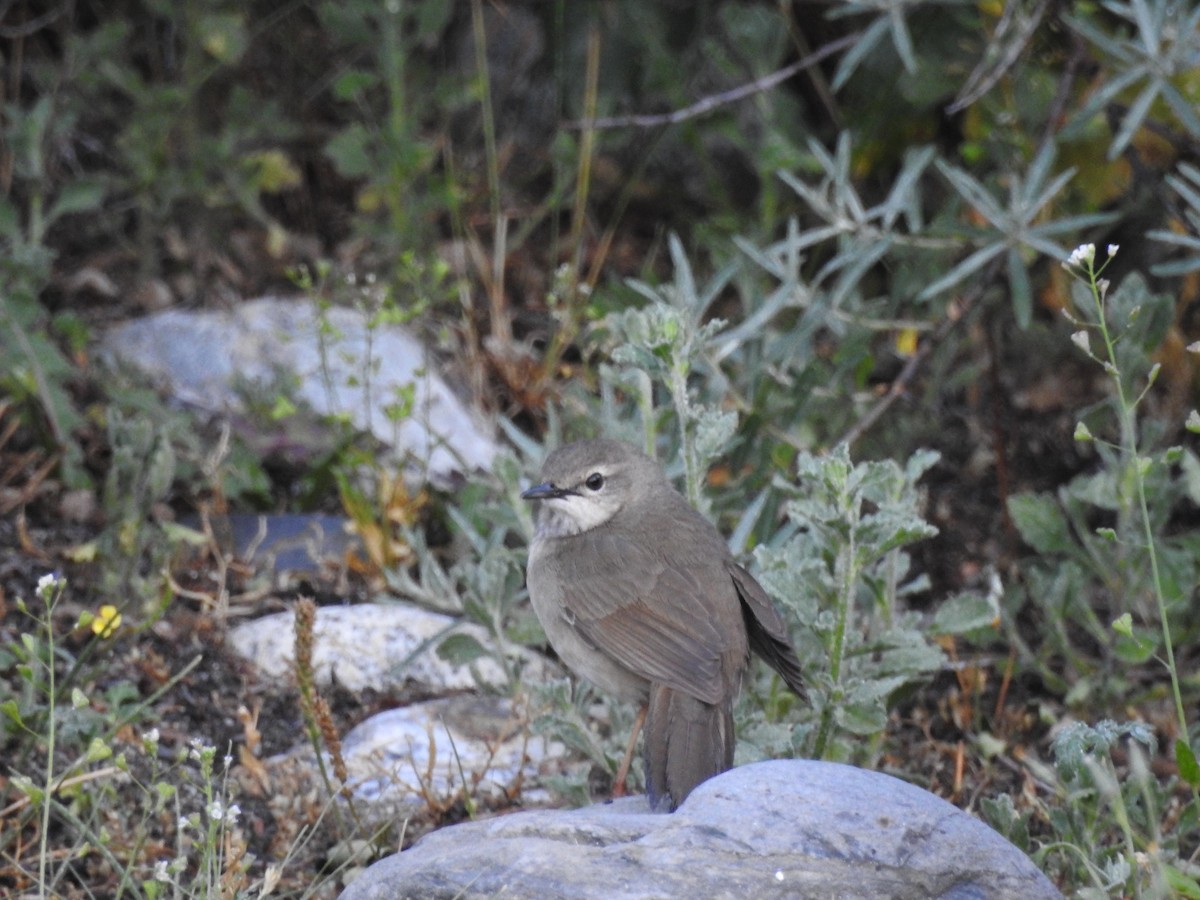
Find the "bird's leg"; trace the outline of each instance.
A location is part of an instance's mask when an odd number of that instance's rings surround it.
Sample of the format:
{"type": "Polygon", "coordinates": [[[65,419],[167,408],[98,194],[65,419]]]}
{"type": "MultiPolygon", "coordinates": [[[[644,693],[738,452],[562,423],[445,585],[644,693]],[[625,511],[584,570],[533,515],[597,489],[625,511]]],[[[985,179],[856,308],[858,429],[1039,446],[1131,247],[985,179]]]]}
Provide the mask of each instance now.
{"type": "Polygon", "coordinates": [[[643,727],[648,708],[648,704],[641,704],[637,715],[623,760],[618,770],[613,784],[612,793],[613,798],[626,796],[627,792],[626,780],[632,761],[637,739],[643,727]]]}

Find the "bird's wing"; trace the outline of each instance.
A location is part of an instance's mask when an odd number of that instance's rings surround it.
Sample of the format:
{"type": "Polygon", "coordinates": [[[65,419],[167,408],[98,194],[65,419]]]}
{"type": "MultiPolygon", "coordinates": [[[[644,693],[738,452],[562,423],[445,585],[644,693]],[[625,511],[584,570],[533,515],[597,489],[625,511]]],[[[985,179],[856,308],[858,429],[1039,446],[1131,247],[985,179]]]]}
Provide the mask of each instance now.
{"type": "Polygon", "coordinates": [[[735,593],[719,558],[685,565],[673,564],[643,545],[613,534],[597,534],[594,530],[579,536],[588,544],[558,558],[567,569],[561,581],[566,596],[563,614],[583,639],[627,669],[652,682],[677,689],[707,703],[720,703],[729,692],[727,673],[722,671],[734,650],[744,657],[747,651],[735,593]]]}
{"type": "Polygon", "coordinates": [[[804,697],[805,693],[801,668],[785,623],[766,592],[746,569],[730,561],[728,568],[742,605],[742,612],[751,649],[765,660],[784,680],[797,695],[804,697]]]}

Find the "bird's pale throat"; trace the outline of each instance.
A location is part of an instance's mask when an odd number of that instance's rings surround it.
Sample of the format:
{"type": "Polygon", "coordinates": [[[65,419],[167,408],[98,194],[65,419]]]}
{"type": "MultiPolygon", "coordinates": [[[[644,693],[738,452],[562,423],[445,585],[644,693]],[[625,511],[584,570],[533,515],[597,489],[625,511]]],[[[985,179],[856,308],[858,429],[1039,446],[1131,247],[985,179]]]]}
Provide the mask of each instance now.
{"type": "Polygon", "coordinates": [[[592,529],[611,519],[615,511],[611,508],[578,496],[567,496],[543,501],[537,525],[537,538],[558,538],[579,534],[592,529]]]}

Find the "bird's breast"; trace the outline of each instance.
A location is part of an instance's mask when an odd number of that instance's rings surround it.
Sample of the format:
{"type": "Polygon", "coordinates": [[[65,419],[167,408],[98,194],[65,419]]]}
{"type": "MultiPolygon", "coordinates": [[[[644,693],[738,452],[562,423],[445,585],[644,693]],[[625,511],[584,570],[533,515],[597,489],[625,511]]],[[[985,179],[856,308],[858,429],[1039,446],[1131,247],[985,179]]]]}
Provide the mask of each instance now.
{"type": "Polygon", "coordinates": [[[535,540],[530,552],[527,580],[531,603],[550,644],[563,663],[577,676],[583,678],[605,692],[631,702],[643,703],[648,696],[649,682],[618,663],[607,653],[588,642],[577,628],[577,614],[571,606],[569,577],[563,577],[569,567],[562,554],[571,554],[571,549],[560,546],[569,539],[535,540]]]}

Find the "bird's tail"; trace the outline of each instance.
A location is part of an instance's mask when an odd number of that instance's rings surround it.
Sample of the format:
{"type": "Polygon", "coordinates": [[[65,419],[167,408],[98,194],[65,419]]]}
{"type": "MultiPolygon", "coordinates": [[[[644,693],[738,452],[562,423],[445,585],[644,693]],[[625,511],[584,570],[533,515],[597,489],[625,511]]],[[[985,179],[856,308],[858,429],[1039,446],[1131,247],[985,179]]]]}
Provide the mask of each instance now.
{"type": "Polygon", "coordinates": [[[717,705],[709,704],[660,684],[651,686],[644,736],[647,790],[652,808],[674,810],[698,784],[730,768],[733,761],[735,738],[731,699],[717,705]]]}

